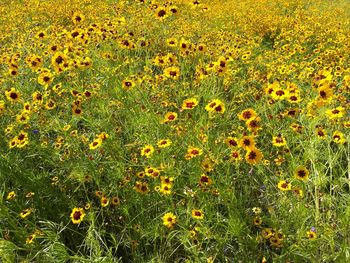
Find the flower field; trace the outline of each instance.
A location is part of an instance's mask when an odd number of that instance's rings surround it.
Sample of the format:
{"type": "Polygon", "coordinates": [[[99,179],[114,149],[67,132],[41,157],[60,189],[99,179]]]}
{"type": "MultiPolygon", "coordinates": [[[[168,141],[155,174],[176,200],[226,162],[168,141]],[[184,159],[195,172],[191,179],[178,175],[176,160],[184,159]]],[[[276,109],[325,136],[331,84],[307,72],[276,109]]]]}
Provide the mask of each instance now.
{"type": "Polygon", "coordinates": [[[157,0],[100,0],[2,0],[0,7],[0,262],[152,262],[156,263],[277,262],[291,263],[308,262],[350,262],[350,2],[346,0],[275,0],[226,0],[157,0]]]}

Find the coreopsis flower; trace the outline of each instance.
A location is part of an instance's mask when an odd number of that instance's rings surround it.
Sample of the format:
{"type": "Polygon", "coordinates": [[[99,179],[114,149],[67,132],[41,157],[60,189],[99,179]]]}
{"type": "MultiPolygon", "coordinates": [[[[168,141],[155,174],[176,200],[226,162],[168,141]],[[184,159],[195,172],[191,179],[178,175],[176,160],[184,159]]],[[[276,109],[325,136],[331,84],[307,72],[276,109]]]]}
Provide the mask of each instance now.
{"type": "Polygon", "coordinates": [[[157,143],[157,146],[160,148],[164,148],[169,147],[172,143],[173,142],[169,139],[161,139],[163,140],[159,140],[157,143]]]}
{"type": "Polygon", "coordinates": [[[90,150],[94,150],[100,147],[102,143],[102,139],[100,138],[96,138],[94,141],[89,144],[89,148],[90,150]]]}
{"type": "Polygon", "coordinates": [[[218,99],[213,99],[215,100],[211,100],[206,106],[205,109],[210,113],[218,113],[223,114],[225,111],[225,106],[223,102],[218,99]]]}
{"type": "Polygon", "coordinates": [[[167,123],[172,122],[176,120],[178,116],[176,112],[167,112],[165,115],[163,120],[162,123],[167,123]]]}
{"type": "Polygon", "coordinates": [[[182,104],[182,109],[186,109],[188,110],[192,109],[196,106],[198,105],[198,100],[195,98],[190,98],[185,100],[184,100],[182,104]]]}
{"type": "Polygon", "coordinates": [[[251,120],[249,119],[257,117],[257,114],[254,109],[250,108],[243,110],[242,112],[238,114],[238,118],[241,120],[246,121],[251,120]]]}
{"type": "Polygon", "coordinates": [[[16,193],[14,191],[10,191],[12,192],[9,192],[6,198],[6,200],[11,201],[9,200],[14,200],[16,196],[16,193]]]}
{"type": "Polygon", "coordinates": [[[239,141],[238,145],[242,148],[246,150],[255,148],[255,143],[256,145],[254,138],[255,137],[249,136],[243,136],[239,141]]]}
{"type": "Polygon", "coordinates": [[[85,212],[83,208],[73,208],[73,209],[70,216],[71,218],[72,223],[74,224],[78,224],[82,222],[84,217],[85,217],[85,212]]]}
{"type": "Polygon", "coordinates": [[[308,169],[303,166],[300,166],[295,169],[294,174],[295,178],[296,178],[303,181],[308,179],[309,175],[309,173],[308,169]]]}
{"type": "Polygon", "coordinates": [[[282,181],[279,181],[277,186],[278,186],[279,189],[283,191],[287,191],[291,190],[291,186],[292,187],[290,183],[284,180],[280,180],[282,181]]]}
{"type": "Polygon", "coordinates": [[[191,213],[192,217],[195,219],[203,219],[204,217],[204,213],[201,211],[203,210],[193,209],[191,213]]]}
{"type": "Polygon", "coordinates": [[[195,147],[190,146],[187,151],[185,158],[187,159],[191,159],[200,155],[202,155],[203,151],[202,149],[195,147]]]}
{"type": "Polygon", "coordinates": [[[261,151],[259,149],[255,148],[252,148],[248,149],[246,154],[245,157],[246,162],[253,165],[260,163],[263,157],[263,155],[261,151]]]}
{"type": "Polygon", "coordinates": [[[173,213],[169,212],[169,213],[164,214],[162,218],[163,222],[163,225],[167,227],[168,228],[173,228],[177,221],[176,218],[177,218],[173,213]]]}
{"type": "Polygon", "coordinates": [[[279,134],[278,136],[273,136],[272,141],[273,146],[280,147],[285,146],[286,144],[286,140],[283,136],[279,134]]]}
{"type": "Polygon", "coordinates": [[[141,150],[141,156],[145,156],[146,158],[150,158],[152,155],[154,151],[154,147],[151,145],[145,145],[141,150]]]}

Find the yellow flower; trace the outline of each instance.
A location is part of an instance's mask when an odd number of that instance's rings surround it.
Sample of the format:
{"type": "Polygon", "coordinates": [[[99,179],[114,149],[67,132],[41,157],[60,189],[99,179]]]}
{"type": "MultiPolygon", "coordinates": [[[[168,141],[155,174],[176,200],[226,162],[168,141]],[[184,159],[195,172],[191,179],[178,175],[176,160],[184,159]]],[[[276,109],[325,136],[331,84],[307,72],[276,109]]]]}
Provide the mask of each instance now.
{"type": "Polygon", "coordinates": [[[260,163],[263,157],[263,156],[262,152],[259,149],[255,148],[250,148],[252,149],[248,149],[246,154],[245,156],[245,160],[250,164],[254,165],[260,163]]]}
{"type": "Polygon", "coordinates": [[[164,69],[164,76],[168,78],[170,78],[174,80],[177,80],[179,78],[180,74],[180,69],[177,67],[172,66],[174,67],[169,67],[164,69]]]}
{"type": "Polygon", "coordinates": [[[346,141],[346,139],[343,133],[339,131],[335,131],[332,136],[333,141],[338,144],[344,144],[346,141]]]}
{"type": "Polygon", "coordinates": [[[280,180],[282,181],[279,181],[278,186],[279,189],[283,191],[287,191],[291,190],[291,186],[292,188],[291,184],[284,180],[280,180]]]}
{"type": "Polygon", "coordinates": [[[24,219],[30,215],[32,211],[33,210],[29,208],[28,209],[24,209],[22,212],[21,210],[20,217],[24,219]]]}
{"type": "Polygon", "coordinates": [[[253,137],[251,136],[244,136],[239,140],[239,144],[238,145],[242,148],[246,150],[252,149],[255,148],[255,141],[253,137]]]}
{"type": "Polygon", "coordinates": [[[73,224],[77,224],[81,223],[83,219],[85,216],[85,212],[83,208],[73,208],[73,209],[70,216],[73,224]]]}
{"type": "Polygon", "coordinates": [[[190,146],[187,151],[187,153],[185,157],[187,159],[191,159],[197,156],[202,155],[203,151],[202,149],[190,146]]]}
{"type": "Polygon", "coordinates": [[[26,240],[26,244],[30,244],[33,243],[33,242],[37,235],[36,234],[32,234],[28,236],[26,240]]]}
{"type": "Polygon", "coordinates": [[[247,121],[253,118],[257,117],[257,113],[253,109],[249,108],[242,111],[242,112],[238,114],[238,117],[240,120],[247,121]]]}
{"type": "Polygon", "coordinates": [[[343,117],[345,113],[345,108],[341,106],[340,106],[338,107],[337,107],[333,109],[327,110],[326,113],[328,117],[330,120],[335,119],[339,119],[343,117]]]}
{"type": "Polygon", "coordinates": [[[161,139],[163,140],[159,140],[157,144],[158,147],[160,148],[164,148],[168,147],[172,144],[171,140],[167,139],[161,139]]]}
{"type": "Polygon", "coordinates": [[[177,217],[172,213],[171,212],[164,214],[164,216],[162,217],[163,223],[163,225],[167,227],[167,228],[171,228],[175,225],[177,221],[176,219],[177,217]]]}
{"type": "Polygon", "coordinates": [[[100,202],[102,207],[107,207],[109,204],[109,199],[104,196],[102,196],[100,202]]]}
{"type": "Polygon", "coordinates": [[[15,102],[19,101],[21,96],[19,92],[14,88],[11,88],[11,89],[5,92],[6,98],[11,102],[15,102]]]}
{"type": "Polygon", "coordinates": [[[272,140],[272,144],[277,147],[285,146],[286,144],[286,139],[281,135],[277,135],[279,136],[273,136],[272,140]]]}
{"type": "Polygon", "coordinates": [[[154,151],[154,147],[151,145],[145,145],[141,150],[141,156],[145,156],[146,158],[150,158],[152,155],[154,151]]]}
{"type": "Polygon", "coordinates": [[[203,219],[204,217],[204,213],[200,210],[196,209],[193,209],[191,213],[193,218],[196,219],[203,219]]]}
{"type": "Polygon", "coordinates": [[[198,100],[195,98],[190,98],[185,100],[184,100],[182,104],[182,109],[192,109],[196,106],[198,105],[198,100]]]}
{"type": "Polygon", "coordinates": [[[212,100],[207,104],[205,108],[209,113],[213,113],[214,112],[223,114],[225,111],[225,106],[223,102],[218,99],[213,99],[215,100],[212,100]]]}
{"type": "Polygon", "coordinates": [[[178,116],[176,112],[167,112],[165,115],[163,122],[164,123],[172,122],[176,120],[178,116]]]}
{"type": "Polygon", "coordinates": [[[306,234],[307,238],[311,240],[313,240],[317,238],[317,236],[316,232],[312,231],[307,231],[306,234]]]}
{"type": "Polygon", "coordinates": [[[6,200],[11,200],[15,199],[16,195],[17,194],[13,191],[12,191],[10,192],[9,192],[6,198],[6,200]]]}
{"type": "Polygon", "coordinates": [[[93,150],[98,148],[100,147],[102,143],[102,139],[100,138],[96,138],[93,142],[89,144],[89,149],[93,150]]]}
{"type": "Polygon", "coordinates": [[[294,172],[294,175],[297,179],[302,180],[307,180],[309,175],[309,173],[308,168],[307,170],[304,166],[300,166],[296,168],[294,172]]]}

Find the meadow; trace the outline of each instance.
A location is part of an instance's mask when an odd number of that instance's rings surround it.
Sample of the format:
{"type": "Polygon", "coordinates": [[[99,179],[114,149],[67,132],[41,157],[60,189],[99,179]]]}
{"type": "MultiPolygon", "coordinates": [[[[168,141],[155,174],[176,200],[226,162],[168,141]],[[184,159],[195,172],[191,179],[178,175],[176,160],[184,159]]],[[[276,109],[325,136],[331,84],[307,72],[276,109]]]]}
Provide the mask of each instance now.
{"type": "Polygon", "coordinates": [[[173,0],[99,0],[1,0],[0,8],[0,262],[8,263],[17,262],[93,262],[215,263],[225,262],[258,263],[350,262],[350,28],[350,2],[346,0],[275,0],[173,0]]]}

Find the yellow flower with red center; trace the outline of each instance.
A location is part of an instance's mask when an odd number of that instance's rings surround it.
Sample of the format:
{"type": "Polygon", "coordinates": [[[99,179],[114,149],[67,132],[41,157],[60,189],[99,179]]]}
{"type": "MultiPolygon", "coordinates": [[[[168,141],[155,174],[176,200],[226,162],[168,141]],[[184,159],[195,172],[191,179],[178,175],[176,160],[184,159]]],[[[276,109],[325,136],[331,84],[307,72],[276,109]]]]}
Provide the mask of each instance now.
{"type": "Polygon", "coordinates": [[[103,196],[102,195],[100,202],[102,207],[107,207],[109,204],[109,199],[107,197],[103,196]]]}
{"type": "Polygon", "coordinates": [[[263,155],[261,151],[259,149],[255,148],[252,148],[248,149],[246,154],[245,157],[246,162],[253,165],[260,163],[263,157],[263,155]]]}
{"type": "Polygon", "coordinates": [[[186,159],[191,159],[200,155],[202,155],[203,151],[202,149],[195,147],[190,146],[187,151],[187,154],[185,156],[186,159]]]}
{"type": "Polygon", "coordinates": [[[73,224],[77,224],[81,223],[83,219],[85,216],[85,212],[83,208],[73,208],[73,209],[70,216],[71,218],[71,220],[73,224]]]}
{"type": "Polygon", "coordinates": [[[278,136],[273,136],[272,140],[272,144],[277,147],[281,147],[286,145],[286,140],[283,136],[279,134],[278,136]]]}
{"type": "Polygon", "coordinates": [[[197,209],[193,209],[191,213],[193,218],[196,219],[203,219],[204,217],[204,212],[203,214],[202,210],[197,209]]]}
{"type": "Polygon", "coordinates": [[[223,114],[225,111],[225,106],[223,102],[218,99],[213,99],[215,100],[212,100],[206,105],[205,110],[209,112],[210,113],[218,113],[223,114]]]}
{"type": "Polygon", "coordinates": [[[176,112],[167,112],[165,115],[163,120],[162,123],[166,123],[175,121],[177,119],[178,115],[176,112]]]}
{"type": "Polygon", "coordinates": [[[169,212],[169,213],[164,214],[162,218],[163,222],[163,225],[167,227],[168,228],[173,228],[177,221],[176,218],[177,218],[173,213],[169,212]]]}
{"type": "Polygon", "coordinates": [[[184,100],[182,104],[182,109],[187,109],[191,110],[192,109],[196,106],[198,105],[198,100],[195,98],[190,98],[185,100],[184,100]]]}
{"type": "Polygon", "coordinates": [[[141,156],[145,156],[146,158],[150,158],[152,155],[154,151],[154,147],[151,145],[145,145],[141,150],[141,156]]]}
{"type": "Polygon", "coordinates": [[[303,181],[308,179],[309,175],[309,172],[307,168],[303,166],[300,166],[296,168],[294,172],[294,176],[298,179],[303,181]]]}
{"type": "Polygon", "coordinates": [[[246,121],[251,120],[249,119],[257,117],[257,114],[254,109],[250,108],[243,110],[242,112],[238,114],[238,118],[241,120],[246,121]]]}
{"type": "Polygon", "coordinates": [[[278,185],[277,185],[280,190],[284,191],[288,191],[292,189],[292,187],[290,183],[284,180],[282,180],[278,182],[278,185]]]}
{"type": "Polygon", "coordinates": [[[169,147],[172,143],[173,142],[169,139],[161,139],[163,140],[159,140],[157,144],[158,147],[160,148],[164,148],[169,147]]]}

